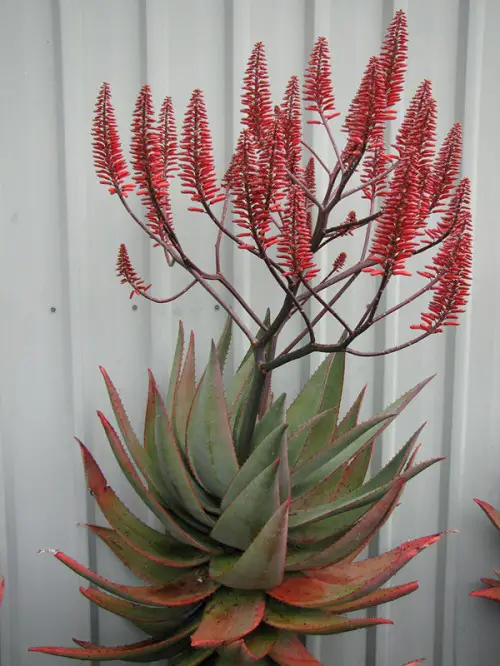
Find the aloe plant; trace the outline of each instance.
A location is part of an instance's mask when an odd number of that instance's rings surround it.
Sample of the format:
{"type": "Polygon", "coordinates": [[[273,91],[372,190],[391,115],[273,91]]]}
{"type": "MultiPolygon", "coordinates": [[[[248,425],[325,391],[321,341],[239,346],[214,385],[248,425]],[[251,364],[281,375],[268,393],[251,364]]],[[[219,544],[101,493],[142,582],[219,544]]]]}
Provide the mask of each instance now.
{"type": "Polygon", "coordinates": [[[255,44],[243,82],[241,136],[220,186],[216,176],[207,111],[202,92],[195,89],[188,106],[178,147],[172,100],[167,96],[156,120],[149,85],[141,88],[132,120],[132,181],[122,150],[108,83],[99,92],[93,129],[95,166],[99,178],[160,250],[171,268],[185,271],[191,280],[176,294],[164,299],[151,296],[151,285],[136,273],[124,244],[118,251],[117,274],[136,294],[159,304],[174,301],[198,284],[228,313],[228,321],[217,343],[212,343],[207,366],[196,376],[194,333],[187,340],[181,323],[168,388],[162,391],[150,372],[143,440],[136,435],[109,375],[102,369],[119,432],[100,411],[99,417],[116,460],[131,486],[159,523],[156,529],[141,521],[117,498],[88,449],[79,441],[88,486],[110,527],[88,526],[144,584],[130,587],[109,581],[58,550],[51,553],[92,585],[81,593],[96,605],[129,620],[150,637],[129,645],[106,647],[79,640],[76,647],[35,647],[38,652],[82,660],[143,662],[170,658],[175,666],[202,664],[318,664],[301,641],[303,634],[333,634],[390,622],[382,618],[351,619],[347,614],[393,600],[417,590],[417,581],[387,588],[382,586],[423,549],[439,541],[442,533],[416,539],[375,557],[356,560],[394,510],[407,482],[439,459],[416,463],[419,428],[385,467],[366,479],[373,448],[383,432],[428,383],[425,379],[369,420],[358,421],[364,390],[351,405],[341,404],[347,356],[372,356],[394,353],[457,324],[469,295],[471,254],[470,182],[465,178],[458,182],[461,157],[461,127],[455,123],[436,153],[436,107],[429,80],[417,88],[392,147],[384,145],[385,130],[403,90],[407,45],[406,16],[400,10],[390,24],[380,54],[371,58],[344,122],[345,145],[340,148],[331,126],[337,116],[327,40],[321,36],[314,46],[305,76],[303,95],[310,122],[324,132],[336,161],[333,168],[303,139],[299,78],[291,77],[281,105],[273,107],[263,44],[255,44]],[[275,314],[249,302],[224,273],[221,249],[223,240],[248,253],[284,297],[275,314]],[[187,210],[215,224],[214,269],[203,267],[190,255],[182,239],[182,224],[175,226],[169,193],[178,175],[192,203],[187,210]],[[352,344],[370,328],[426,293],[432,297],[419,322],[410,327],[418,333],[397,347],[363,352],[352,344]],[[271,392],[272,371],[315,352],[324,354],[323,361],[293,402],[271,392]],[[407,278],[412,257],[433,250],[433,260],[418,273],[424,282],[410,297],[385,311],[383,295],[393,277],[407,278]],[[355,280],[374,280],[374,296],[353,321],[347,321],[337,309],[355,280]],[[344,250],[328,259],[322,274],[318,258],[344,237],[362,231],[361,256],[349,266],[344,250]],[[249,339],[249,349],[235,374],[225,377],[223,372],[234,326],[249,339]],[[338,204],[360,192],[369,208],[331,223],[338,204]],[[328,315],[340,328],[336,342],[318,340],[317,323],[328,315]],[[292,319],[304,327],[285,347],[279,336],[292,319]],[[134,212],[129,197],[136,186],[146,216],[134,212]],[[318,195],[315,169],[326,171],[324,196],[318,195]],[[357,174],[362,184],[347,188],[357,174]]]}
{"type": "MultiPolygon", "coordinates": [[[[471,596],[490,599],[496,601],[500,601],[500,571],[494,569],[494,572],[497,578],[481,578],[482,581],[487,587],[470,592],[471,596]]],[[[490,504],[482,500],[476,498],[474,501],[476,502],[486,515],[492,524],[500,531],[500,512],[490,504]]]]}

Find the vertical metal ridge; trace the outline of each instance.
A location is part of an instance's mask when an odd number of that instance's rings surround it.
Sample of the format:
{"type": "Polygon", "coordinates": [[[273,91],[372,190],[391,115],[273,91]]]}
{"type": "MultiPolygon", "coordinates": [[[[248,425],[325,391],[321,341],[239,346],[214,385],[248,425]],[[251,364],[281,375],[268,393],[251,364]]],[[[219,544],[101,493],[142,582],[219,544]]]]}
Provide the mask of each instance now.
{"type": "MultiPolygon", "coordinates": [[[[82,315],[82,285],[85,278],[82,251],[86,246],[84,242],[85,228],[86,193],[83,178],[76,183],[71,174],[78,173],[80,162],[86,146],[87,133],[81,132],[81,118],[67,112],[69,105],[68,100],[76,97],[81,100],[83,96],[82,87],[83,76],[80,70],[84,53],[81,30],[82,24],[81,6],[71,8],[62,0],[52,0],[54,28],[54,54],[57,83],[59,125],[62,129],[59,145],[60,194],[61,219],[66,219],[66,224],[61,229],[65,251],[63,259],[66,273],[65,305],[68,313],[68,370],[71,376],[71,400],[73,407],[73,431],[84,439],[86,431],[84,415],[84,359],[85,319],[82,315]]],[[[92,499],[84,490],[80,473],[75,480],[75,495],[77,503],[85,507],[87,524],[95,522],[95,508],[92,499]]],[[[95,538],[87,531],[80,530],[80,538],[74,537],[78,541],[85,541],[89,567],[95,570],[97,562],[95,538]]],[[[99,642],[98,612],[96,607],[89,604],[89,628],[92,642],[99,642]]],[[[75,478],[78,470],[72,469],[75,478]]]]}

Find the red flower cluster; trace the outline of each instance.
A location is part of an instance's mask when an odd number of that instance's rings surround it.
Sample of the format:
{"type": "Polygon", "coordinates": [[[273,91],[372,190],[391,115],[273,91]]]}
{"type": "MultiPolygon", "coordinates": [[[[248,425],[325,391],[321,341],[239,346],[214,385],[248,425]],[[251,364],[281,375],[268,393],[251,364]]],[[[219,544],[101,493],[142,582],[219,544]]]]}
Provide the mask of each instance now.
{"type": "MultiPolygon", "coordinates": [[[[335,108],[335,103],[333,86],[331,77],[330,54],[328,43],[325,37],[319,37],[314,45],[306,71],[303,92],[303,99],[310,104],[304,108],[321,115],[327,120],[331,119],[339,115],[335,108]]],[[[315,120],[307,120],[307,124],[321,124],[322,120],[315,120]]]]}
{"type": "Polygon", "coordinates": [[[163,174],[166,179],[171,179],[175,177],[175,173],[178,169],[177,134],[172,98],[167,95],[163,102],[160,110],[158,128],[160,135],[161,154],[163,166],[163,174]]]}
{"type": "Polygon", "coordinates": [[[157,126],[153,106],[150,86],[146,84],[142,87],[137,100],[133,116],[131,150],[134,179],[139,188],[137,193],[146,209],[148,222],[153,231],[164,240],[168,240],[168,233],[172,228],[172,219],[168,186],[164,173],[161,138],[157,126]]]}
{"type": "Polygon", "coordinates": [[[117,259],[116,270],[117,275],[120,279],[121,284],[129,284],[132,288],[130,295],[131,299],[135,294],[142,295],[150,289],[151,284],[146,284],[144,280],[140,277],[133,267],[125,244],[121,244],[119,250],[117,259]]]}
{"type": "Polygon", "coordinates": [[[123,197],[127,197],[128,193],[134,190],[134,185],[125,181],[131,176],[124,158],[117,126],[114,108],[111,102],[111,91],[108,83],[103,83],[99,92],[96,104],[93,125],[91,133],[93,138],[92,144],[95,169],[100,183],[108,187],[110,194],[120,193],[123,197]]]}
{"type": "Polygon", "coordinates": [[[346,252],[341,252],[336,258],[332,266],[332,274],[341,270],[345,264],[347,257],[347,256],[346,252]]]}
{"type": "MultiPolygon", "coordinates": [[[[181,150],[179,157],[181,168],[180,176],[184,188],[182,192],[189,195],[192,201],[201,203],[205,205],[217,203],[225,198],[217,185],[211,136],[203,94],[201,90],[197,89],[193,92],[185,114],[182,135],[180,144],[181,150]]],[[[188,207],[191,212],[206,212],[204,207],[188,207]]]]}
{"type": "Polygon", "coordinates": [[[286,89],[281,107],[281,117],[283,137],[286,159],[286,166],[288,170],[296,176],[299,174],[302,154],[301,146],[302,132],[300,91],[298,76],[292,76],[289,81],[286,89]]]}
{"type": "Polygon", "coordinates": [[[408,37],[406,16],[403,10],[399,10],[395,15],[387,31],[379,57],[385,75],[386,85],[386,101],[387,107],[392,108],[400,101],[401,96],[404,86],[407,58],[407,47],[408,37]]]}
{"type": "Polygon", "coordinates": [[[263,42],[258,42],[255,46],[249,59],[243,82],[242,107],[242,124],[250,130],[258,141],[262,141],[272,122],[273,114],[267,63],[263,42]]]}
{"type": "Polygon", "coordinates": [[[470,180],[464,177],[460,182],[448,206],[444,209],[444,213],[434,229],[427,229],[426,232],[432,241],[438,240],[448,236],[460,227],[465,211],[470,211],[470,199],[471,193],[470,180]]]}
{"type": "Polygon", "coordinates": [[[462,155],[462,127],[460,123],[455,123],[446,136],[436,159],[432,170],[430,176],[432,183],[432,194],[429,208],[430,212],[444,212],[440,207],[449,197],[454,187],[460,172],[461,159],[462,155]]]}
{"type": "Polygon", "coordinates": [[[312,279],[319,271],[314,262],[311,246],[311,230],[307,223],[305,199],[304,191],[300,186],[293,184],[289,187],[285,210],[282,219],[282,234],[278,241],[278,256],[286,270],[286,275],[296,277],[301,276],[306,280],[312,279]]]}

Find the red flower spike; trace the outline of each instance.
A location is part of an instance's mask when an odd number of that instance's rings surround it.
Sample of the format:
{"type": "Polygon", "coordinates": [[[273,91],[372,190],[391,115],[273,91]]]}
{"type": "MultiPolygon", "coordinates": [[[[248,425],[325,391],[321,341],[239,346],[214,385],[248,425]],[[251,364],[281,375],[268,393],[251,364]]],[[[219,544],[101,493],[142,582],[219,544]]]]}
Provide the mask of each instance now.
{"type": "Polygon", "coordinates": [[[267,132],[259,154],[259,171],[263,197],[261,214],[262,218],[259,224],[265,228],[271,211],[278,210],[280,200],[284,198],[284,192],[288,183],[286,171],[286,155],[281,116],[280,107],[276,106],[273,121],[267,132]]]}
{"type": "Polygon", "coordinates": [[[371,201],[376,197],[384,197],[387,192],[387,177],[379,177],[388,169],[388,164],[391,160],[390,156],[386,154],[383,145],[378,143],[369,147],[366,154],[363,165],[363,170],[360,177],[362,184],[369,182],[372,183],[363,189],[363,198],[371,201]],[[371,182],[376,178],[375,182],[371,182]]]}
{"type": "Polygon", "coordinates": [[[129,284],[132,288],[130,295],[130,299],[135,294],[142,295],[150,289],[151,284],[146,284],[133,267],[125,244],[121,244],[119,250],[117,259],[116,270],[117,275],[121,280],[121,284],[129,284]]]}
{"type": "Polygon", "coordinates": [[[157,130],[150,86],[146,84],[142,87],[137,100],[133,116],[131,150],[134,179],[138,186],[138,194],[147,211],[146,216],[151,229],[165,241],[168,237],[168,231],[172,229],[172,219],[168,187],[168,182],[165,178],[163,168],[162,151],[160,135],[157,130]]]}
{"type": "Polygon", "coordinates": [[[432,184],[432,194],[430,204],[430,211],[439,212],[439,206],[443,204],[449,197],[454,187],[460,172],[461,159],[462,153],[462,127],[460,123],[455,123],[446,136],[434,163],[430,176],[432,184]]]}
{"type": "MultiPolygon", "coordinates": [[[[304,183],[307,189],[314,195],[316,194],[316,188],[315,165],[314,158],[310,158],[306,166],[303,178],[304,183]]],[[[310,199],[306,198],[307,222],[308,227],[312,230],[312,214],[311,210],[313,206],[313,203],[310,199]]]]}
{"type": "Polygon", "coordinates": [[[192,94],[185,115],[180,146],[179,162],[180,166],[180,175],[183,187],[182,193],[189,195],[192,201],[212,204],[221,200],[220,189],[217,185],[211,136],[203,94],[200,89],[195,89],[192,94]]]}
{"type": "Polygon", "coordinates": [[[468,211],[463,214],[461,224],[462,230],[457,230],[442,243],[439,250],[433,260],[433,265],[425,267],[430,271],[426,275],[432,278],[441,273],[441,277],[432,288],[433,296],[427,312],[422,313],[421,323],[410,327],[415,330],[442,332],[444,326],[459,326],[458,316],[463,313],[470,293],[472,258],[472,240],[470,214],[468,211]]]}
{"type": "MultiPolygon", "coordinates": [[[[267,236],[270,230],[270,221],[269,208],[265,209],[266,194],[269,194],[269,205],[273,195],[268,192],[263,186],[261,175],[263,167],[262,162],[259,158],[259,144],[251,131],[247,129],[242,131],[226,179],[230,184],[233,197],[234,222],[244,230],[237,235],[241,238],[247,238],[253,240],[238,247],[245,249],[254,249],[258,247],[265,249],[274,243],[275,239],[267,236]]],[[[268,173],[269,181],[272,191],[272,167],[268,173]]]]}
{"type": "Polygon", "coordinates": [[[107,186],[111,194],[120,193],[123,197],[127,197],[128,193],[134,189],[134,184],[126,182],[130,175],[123,153],[117,126],[115,111],[111,101],[111,91],[109,83],[103,83],[100,89],[95,107],[95,112],[91,134],[93,138],[92,142],[94,165],[99,182],[107,186]]]}
{"type": "Polygon", "coordinates": [[[372,147],[384,145],[384,130],[385,122],[394,118],[393,113],[386,108],[386,87],[385,74],[380,59],[372,56],[367,66],[359,88],[350,106],[343,128],[348,134],[348,141],[343,153],[343,160],[348,163],[361,155],[368,145],[372,147]]]}
{"type": "MultiPolygon", "coordinates": [[[[330,54],[327,38],[323,37],[319,37],[316,42],[312,51],[307,69],[306,68],[303,92],[303,99],[310,104],[304,108],[310,111],[321,114],[328,120],[339,115],[335,108],[334,92],[331,75],[330,54]]],[[[310,124],[317,124],[318,121],[306,121],[310,124]]]]}
{"type": "Polygon", "coordinates": [[[465,213],[470,211],[470,202],[471,190],[470,181],[467,177],[460,181],[451,200],[445,210],[443,216],[434,229],[430,229],[426,230],[427,235],[434,241],[450,234],[460,223],[465,213]]]}
{"type": "Polygon", "coordinates": [[[420,201],[419,161],[417,151],[412,151],[402,157],[395,170],[375,232],[371,250],[371,258],[379,264],[381,269],[370,267],[364,271],[377,275],[386,272],[390,275],[412,275],[405,268],[405,262],[413,253],[417,246],[417,239],[419,235],[420,201]]]}
{"type": "Polygon", "coordinates": [[[248,61],[243,83],[243,91],[241,99],[242,105],[242,124],[250,130],[258,142],[262,142],[265,134],[272,122],[273,112],[267,63],[263,42],[256,43],[248,61]]]}
{"type": "Polygon", "coordinates": [[[281,107],[281,118],[285,148],[287,169],[297,177],[300,170],[300,165],[302,153],[301,146],[302,133],[301,112],[301,106],[299,80],[297,76],[292,76],[289,81],[286,89],[281,107]]]}
{"type": "Polygon", "coordinates": [[[278,242],[278,259],[280,263],[286,270],[285,275],[298,278],[302,275],[308,281],[318,274],[319,270],[314,261],[311,249],[311,229],[307,223],[305,200],[305,194],[300,186],[293,184],[289,189],[286,208],[282,218],[282,234],[278,242]]]}
{"type": "Polygon", "coordinates": [[[347,254],[345,252],[341,252],[337,257],[333,263],[332,268],[332,273],[337,272],[341,270],[345,264],[347,258],[347,254]]]}
{"type": "Polygon", "coordinates": [[[405,74],[407,66],[407,44],[408,40],[407,21],[406,16],[403,10],[396,11],[396,13],[387,30],[379,57],[382,65],[386,80],[387,107],[392,108],[400,101],[402,92],[404,88],[405,74]]]}
{"type": "Polygon", "coordinates": [[[177,133],[173,106],[171,97],[166,96],[162,104],[158,121],[158,130],[160,137],[161,154],[163,165],[163,174],[166,179],[171,179],[175,177],[175,172],[179,170],[178,164],[177,143],[177,133]]]}

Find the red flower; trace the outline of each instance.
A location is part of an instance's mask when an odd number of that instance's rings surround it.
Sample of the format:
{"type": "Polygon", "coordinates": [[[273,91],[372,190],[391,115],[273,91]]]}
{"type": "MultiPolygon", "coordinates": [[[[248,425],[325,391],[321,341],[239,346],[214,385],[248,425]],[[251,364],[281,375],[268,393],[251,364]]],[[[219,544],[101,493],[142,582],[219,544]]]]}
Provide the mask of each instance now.
{"type": "Polygon", "coordinates": [[[442,212],[439,208],[449,197],[455,185],[456,180],[459,176],[460,170],[462,151],[462,127],[460,123],[455,123],[446,136],[431,171],[430,177],[432,185],[432,192],[430,204],[430,212],[442,212]]]}
{"type": "Polygon", "coordinates": [[[313,254],[311,250],[311,230],[307,223],[304,189],[292,183],[289,188],[286,207],[282,219],[282,233],[278,242],[278,258],[280,263],[286,270],[285,275],[297,278],[301,276],[306,280],[311,279],[320,272],[314,262],[313,254]]]}
{"type": "Polygon", "coordinates": [[[368,267],[365,271],[377,275],[385,273],[389,275],[412,275],[405,267],[405,262],[413,253],[417,246],[417,238],[420,234],[419,229],[420,202],[419,171],[418,155],[416,151],[410,151],[404,155],[395,169],[376,229],[371,249],[371,259],[379,264],[380,268],[368,267]]]}
{"type": "Polygon", "coordinates": [[[133,267],[130,260],[125,244],[121,244],[118,253],[116,268],[116,272],[119,278],[121,278],[121,284],[129,284],[132,288],[130,295],[131,299],[135,294],[142,295],[150,289],[151,284],[146,284],[144,280],[140,277],[133,267]]]}
{"type": "Polygon", "coordinates": [[[386,103],[389,108],[393,107],[400,101],[402,92],[404,88],[404,84],[407,61],[407,45],[408,37],[406,16],[403,10],[398,10],[387,30],[379,58],[385,75],[386,83],[386,103]]]}
{"type": "Polygon", "coordinates": [[[467,177],[460,181],[451,200],[445,210],[443,216],[434,229],[428,229],[426,232],[433,242],[434,241],[450,235],[460,224],[463,219],[464,213],[470,212],[470,198],[471,192],[470,181],[467,177]]]}
{"type": "MultiPolygon", "coordinates": [[[[307,69],[306,68],[303,92],[303,99],[310,104],[304,109],[323,115],[328,120],[339,115],[335,108],[335,103],[333,86],[331,77],[330,56],[328,42],[325,37],[319,37],[316,42],[312,51],[307,69]]],[[[317,124],[322,121],[317,120],[309,120],[307,124],[317,124]]]]}
{"type": "Polygon", "coordinates": [[[345,264],[347,258],[347,254],[345,252],[341,252],[336,258],[332,266],[332,272],[337,272],[341,270],[345,264]]]}
{"type": "Polygon", "coordinates": [[[111,91],[108,83],[103,83],[100,89],[95,107],[95,114],[91,133],[93,138],[92,144],[93,150],[94,166],[100,183],[107,185],[111,194],[120,193],[123,197],[127,197],[129,191],[134,190],[134,185],[125,181],[131,176],[124,158],[117,126],[114,108],[111,102],[111,91]]]}
{"type": "Polygon", "coordinates": [[[392,157],[386,154],[384,146],[378,143],[369,147],[365,155],[363,163],[363,169],[360,178],[362,184],[371,183],[363,189],[363,198],[370,200],[376,197],[384,197],[387,192],[387,177],[381,177],[387,169],[392,157]]]}
{"type": "Polygon", "coordinates": [[[289,81],[285,92],[280,114],[282,125],[286,158],[286,168],[297,177],[300,170],[301,156],[302,152],[301,147],[302,132],[301,127],[301,107],[299,81],[297,76],[292,76],[289,81]]]}
{"type": "Polygon", "coordinates": [[[265,133],[272,123],[273,113],[267,64],[263,42],[257,42],[249,58],[243,82],[242,105],[242,124],[250,130],[259,142],[263,141],[265,133]]]}
{"type": "Polygon", "coordinates": [[[169,232],[172,228],[172,219],[168,187],[168,182],[164,175],[161,139],[156,126],[150,86],[146,84],[142,87],[137,100],[133,116],[131,150],[134,179],[139,188],[138,194],[147,211],[146,215],[150,226],[157,235],[166,240],[169,232]]]}
{"type": "MultiPolygon", "coordinates": [[[[193,92],[185,114],[181,143],[181,150],[179,158],[181,169],[180,175],[184,189],[181,193],[189,195],[192,201],[213,204],[225,198],[223,194],[219,194],[221,188],[217,186],[211,136],[203,94],[201,90],[197,89],[193,92]]],[[[192,207],[187,210],[198,212],[206,212],[203,207],[192,207]]]]}
{"type": "Polygon", "coordinates": [[[171,97],[167,96],[164,100],[161,107],[158,123],[158,129],[160,136],[161,155],[163,164],[163,173],[165,178],[170,179],[174,178],[176,170],[178,172],[177,135],[176,126],[173,106],[171,97]]]}
{"type": "MultiPolygon", "coordinates": [[[[269,217],[270,212],[277,209],[279,201],[284,198],[284,191],[288,182],[286,171],[286,156],[281,117],[280,107],[276,106],[273,120],[267,132],[263,143],[259,152],[259,172],[262,190],[262,217],[269,217]]],[[[262,222],[264,225],[264,218],[262,222]]]]}

